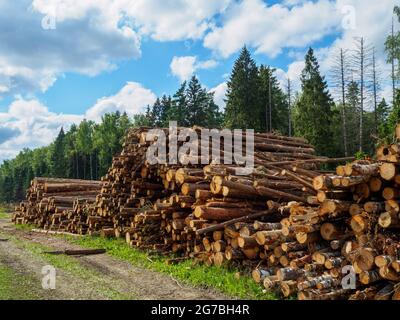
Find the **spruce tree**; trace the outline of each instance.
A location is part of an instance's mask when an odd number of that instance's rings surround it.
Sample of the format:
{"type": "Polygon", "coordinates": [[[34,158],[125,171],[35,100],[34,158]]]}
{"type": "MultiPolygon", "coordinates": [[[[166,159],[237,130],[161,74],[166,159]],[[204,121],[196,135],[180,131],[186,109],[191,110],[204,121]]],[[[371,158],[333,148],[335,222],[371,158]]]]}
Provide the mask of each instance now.
{"type": "Polygon", "coordinates": [[[296,106],[295,119],[295,126],[296,134],[305,137],[310,143],[314,145],[318,154],[329,156],[333,154],[334,151],[329,141],[332,136],[332,110],[333,102],[328,90],[325,78],[320,74],[318,61],[314,55],[314,50],[310,48],[305,57],[305,66],[301,74],[301,82],[302,92],[296,106]]]}
{"type": "Polygon", "coordinates": [[[261,116],[262,112],[261,100],[259,94],[260,85],[257,66],[246,47],[242,48],[239,58],[235,62],[234,66],[227,85],[228,89],[226,94],[227,100],[225,111],[225,125],[229,128],[235,128],[240,129],[251,128],[259,131],[263,129],[261,116]]]}
{"type": "Polygon", "coordinates": [[[188,124],[188,119],[185,118],[186,110],[186,88],[187,84],[185,80],[181,85],[181,86],[178,90],[173,96],[172,100],[171,107],[168,113],[168,121],[177,121],[178,125],[183,126],[187,126],[188,124]]]}
{"type": "Polygon", "coordinates": [[[260,84],[261,112],[259,118],[261,121],[261,131],[277,131],[283,134],[288,134],[288,108],[287,97],[283,92],[275,75],[274,76],[275,69],[268,66],[261,65],[259,69],[260,84]]]}
{"type": "Polygon", "coordinates": [[[346,114],[348,127],[347,131],[348,137],[347,141],[348,143],[347,149],[349,155],[353,155],[357,152],[359,143],[359,138],[360,104],[360,91],[358,83],[354,81],[350,81],[347,86],[346,93],[346,114]]]}
{"type": "Polygon", "coordinates": [[[172,100],[171,96],[169,96],[163,95],[161,99],[161,111],[159,117],[160,126],[164,126],[164,127],[168,126],[168,115],[172,106],[172,100]]]}
{"type": "Polygon", "coordinates": [[[66,175],[65,156],[65,135],[63,127],[62,127],[55,141],[54,142],[51,155],[51,175],[55,177],[63,177],[66,175]]]}
{"type": "Polygon", "coordinates": [[[197,125],[200,126],[208,126],[207,120],[209,113],[210,96],[207,92],[201,85],[199,81],[196,76],[193,76],[188,84],[186,91],[186,99],[187,111],[186,115],[188,122],[189,126],[197,125]]]}
{"type": "Polygon", "coordinates": [[[378,137],[382,139],[387,137],[391,134],[389,130],[388,122],[388,118],[390,113],[390,109],[388,104],[387,104],[385,99],[383,98],[381,102],[378,104],[377,109],[377,113],[378,133],[378,137]]]}
{"type": "Polygon", "coordinates": [[[392,109],[388,117],[388,128],[389,132],[394,132],[396,125],[396,124],[400,122],[400,89],[397,89],[395,93],[395,100],[394,100],[392,109]]]}

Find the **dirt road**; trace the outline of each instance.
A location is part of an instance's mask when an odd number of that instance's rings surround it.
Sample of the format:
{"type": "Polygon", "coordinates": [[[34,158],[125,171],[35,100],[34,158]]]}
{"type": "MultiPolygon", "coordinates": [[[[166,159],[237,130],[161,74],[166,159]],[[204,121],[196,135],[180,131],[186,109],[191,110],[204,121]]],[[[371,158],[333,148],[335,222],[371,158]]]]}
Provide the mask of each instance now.
{"type": "Polygon", "coordinates": [[[76,249],[81,247],[69,243],[60,238],[38,233],[16,229],[7,219],[0,219],[0,240],[9,239],[0,243],[0,267],[4,268],[13,274],[14,282],[11,286],[20,286],[26,294],[39,299],[182,299],[227,299],[225,295],[209,290],[190,287],[167,275],[140,268],[105,254],[92,256],[76,257],[63,257],[57,256],[51,257],[42,254],[43,248],[47,247],[55,250],[76,249]],[[46,290],[42,288],[42,268],[48,265],[54,266],[56,270],[56,290],[46,290]]]}

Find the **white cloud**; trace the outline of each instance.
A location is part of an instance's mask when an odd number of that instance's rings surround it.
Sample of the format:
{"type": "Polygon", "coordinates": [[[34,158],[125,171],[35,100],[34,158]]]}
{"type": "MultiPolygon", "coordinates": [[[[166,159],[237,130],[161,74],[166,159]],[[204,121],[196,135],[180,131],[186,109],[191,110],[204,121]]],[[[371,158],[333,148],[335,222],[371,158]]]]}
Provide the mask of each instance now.
{"type": "Polygon", "coordinates": [[[214,94],[214,102],[219,106],[220,110],[224,110],[226,105],[226,102],[223,100],[226,99],[227,84],[228,83],[224,82],[215,87],[210,89],[209,92],[213,92],[214,94]]]}
{"type": "Polygon", "coordinates": [[[133,1],[126,0],[121,2],[121,6],[129,17],[133,19],[134,23],[139,29],[142,34],[150,35],[154,40],[163,41],[190,39],[200,39],[208,29],[214,24],[213,17],[217,14],[223,12],[232,0],[215,0],[211,1],[197,0],[178,0],[174,1],[156,0],[139,0],[133,1]]]}
{"type": "Polygon", "coordinates": [[[7,46],[0,46],[0,94],[9,94],[34,93],[38,91],[46,91],[64,72],[73,72],[91,76],[116,68],[119,61],[140,57],[140,42],[142,37],[150,37],[157,41],[172,41],[192,39],[200,39],[215,23],[215,16],[223,12],[233,0],[216,0],[212,1],[194,0],[112,0],[23,0],[19,1],[0,1],[0,40],[7,46]],[[56,30],[43,30],[41,21],[45,16],[54,18],[56,30]]]}
{"type": "Polygon", "coordinates": [[[2,151],[0,157],[0,161],[17,155],[20,150],[27,147],[32,148],[47,145],[53,141],[62,126],[67,129],[72,124],[80,121],[84,118],[79,115],[57,114],[49,111],[47,107],[35,99],[26,100],[19,97],[9,105],[8,113],[0,113],[0,127],[14,133],[3,138],[0,147],[2,151]]]}
{"type": "Polygon", "coordinates": [[[156,95],[150,90],[135,82],[129,82],[115,95],[98,99],[95,105],[88,109],[85,116],[88,119],[96,121],[100,121],[102,115],[106,113],[118,111],[125,112],[130,116],[142,112],[146,106],[154,103],[156,99],[156,95]]]}
{"type": "Polygon", "coordinates": [[[214,68],[218,63],[214,60],[198,61],[197,56],[186,56],[178,57],[174,56],[170,64],[170,68],[173,75],[178,77],[182,81],[188,80],[197,70],[202,69],[207,69],[214,68]]]}
{"type": "Polygon", "coordinates": [[[140,56],[140,39],[136,32],[127,25],[117,25],[120,18],[109,1],[102,0],[96,1],[68,1],[23,0],[19,1],[0,1],[0,40],[4,45],[0,46],[0,85],[4,92],[7,87],[7,94],[26,93],[34,93],[38,91],[44,91],[56,81],[57,77],[66,72],[74,72],[91,76],[96,75],[103,71],[115,68],[114,62],[140,56]],[[42,28],[42,20],[46,14],[53,12],[50,7],[61,6],[56,12],[56,30],[46,30],[42,28]]]}
{"type": "Polygon", "coordinates": [[[156,98],[155,94],[138,83],[134,82],[128,82],[121,90],[114,95],[100,99],[83,115],[56,113],[49,111],[48,107],[36,99],[25,99],[21,97],[17,97],[9,106],[7,112],[0,113],[0,162],[5,159],[16,156],[18,152],[24,148],[34,148],[47,145],[51,143],[57,135],[61,127],[68,129],[73,122],[77,124],[85,118],[89,120],[99,121],[104,113],[117,111],[124,112],[131,116],[136,113],[143,111],[145,106],[154,102],[156,98]]]}
{"type": "Polygon", "coordinates": [[[331,34],[339,28],[341,20],[341,16],[334,3],[327,0],[321,0],[314,2],[309,1],[289,8],[281,4],[275,4],[269,7],[263,0],[249,0],[237,2],[229,7],[222,19],[222,26],[214,27],[212,31],[206,35],[204,42],[204,46],[214,50],[224,57],[227,57],[239,50],[245,44],[255,48],[257,53],[263,53],[268,55],[274,57],[281,53],[283,48],[301,48],[323,38],[325,36],[331,34]]]}
{"type": "Polygon", "coordinates": [[[214,24],[214,16],[223,12],[233,0],[215,0],[211,1],[195,0],[174,0],[170,1],[160,0],[85,0],[34,0],[32,5],[34,9],[44,14],[56,15],[59,22],[71,19],[78,20],[86,18],[94,13],[98,16],[96,19],[104,23],[109,27],[114,28],[122,21],[133,26],[140,34],[151,36],[154,40],[161,41],[170,41],[201,38],[206,31],[214,24]]]}

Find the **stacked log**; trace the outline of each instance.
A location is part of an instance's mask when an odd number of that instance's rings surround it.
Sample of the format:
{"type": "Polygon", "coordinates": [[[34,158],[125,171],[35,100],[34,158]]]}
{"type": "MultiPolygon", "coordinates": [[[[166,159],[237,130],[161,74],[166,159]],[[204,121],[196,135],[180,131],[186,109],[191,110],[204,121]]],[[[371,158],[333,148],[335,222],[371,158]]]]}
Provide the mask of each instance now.
{"type": "MultiPolygon", "coordinates": [[[[255,167],[249,175],[237,175],[238,166],[231,164],[151,164],[145,155],[155,141],[147,141],[148,128],[139,128],[128,131],[121,154],[115,157],[109,171],[102,179],[100,192],[88,202],[86,222],[82,231],[107,237],[123,237],[130,246],[177,254],[169,263],[191,258],[209,264],[222,265],[231,264],[250,271],[255,281],[285,297],[296,295],[300,299],[398,299],[400,274],[399,238],[400,216],[400,194],[398,186],[400,179],[398,148],[396,144],[377,148],[377,160],[357,160],[338,166],[333,173],[321,171],[320,164],[351,161],[347,158],[331,159],[315,156],[313,148],[304,139],[284,137],[274,134],[255,134],[255,167]]],[[[56,210],[57,205],[63,208],[71,194],[65,194],[60,198],[42,198],[38,204],[56,210]]],[[[49,229],[52,224],[63,227],[68,219],[63,209],[63,216],[51,210],[51,224],[46,223],[41,226],[49,229]]],[[[26,212],[32,198],[29,194],[27,201],[20,205],[19,212],[26,212]]],[[[180,154],[180,159],[198,158],[201,153],[200,147],[198,155],[180,154]]],[[[221,148],[216,151],[222,157],[228,150],[221,148]]],[[[26,214],[26,222],[31,218],[35,219],[35,214],[26,214]]],[[[48,191],[56,192],[58,187],[53,185],[48,191]]],[[[178,134],[187,128],[177,128],[178,134]]],[[[194,132],[199,133],[200,128],[193,128],[194,132]]],[[[168,129],[162,129],[168,138],[168,129]]],[[[184,142],[178,142],[179,148],[184,142]]]]}
{"type": "MultiPolygon", "coordinates": [[[[114,235],[118,237],[125,237],[130,245],[140,247],[153,245],[188,255],[210,256],[200,243],[202,238],[195,235],[195,231],[206,226],[266,209],[266,199],[274,199],[278,201],[297,200],[306,200],[308,196],[314,196],[315,192],[312,188],[312,178],[318,175],[317,168],[320,163],[331,161],[330,159],[315,156],[313,148],[304,139],[285,137],[273,134],[255,134],[255,162],[258,168],[249,176],[236,176],[236,165],[215,165],[149,164],[146,158],[146,151],[155,142],[146,140],[148,128],[131,129],[127,134],[121,154],[114,158],[111,168],[103,179],[103,186],[96,200],[95,209],[89,219],[96,219],[101,217],[107,221],[106,225],[97,224],[94,228],[89,227],[89,233],[99,232],[106,236],[114,235]],[[152,231],[157,225],[160,230],[159,234],[152,231]],[[284,164],[275,166],[278,161],[284,164]]],[[[180,155],[180,163],[185,158],[194,160],[192,155],[180,155]]],[[[226,150],[222,147],[216,151],[222,158],[226,150]]],[[[201,130],[197,128],[190,129],[201,137],[201,130]]],[[[211,147],[208,152],[209,158],[216,149],[211,147]]],[[[202,148],[198,147],[198,154],[204,156],[202,148]]],[[[169,133],[168,129],[162,129],[168,138],[169,133]]],[[[183,130],[188,128],[177,128],[178,134],[183,130]]],[[[178,141],[178,148],[184,143],[178,141]]]]}
{"type": "Polygon", "coordinates": [[[16,224],[31,224],[46,230],[59,231],[82,234],[86,233],[88,228],[87,217],[90,207],[95,201],[97,193],[99,193],[101,186],[101,181],[96,181],[69,179],[47,178],[34,178],[26,193],[26,201],[21,202],[15,209],[12,219],[16,224]]]}
{"type": "Polygon", "coordinates": [[[394,163],[394,157],[387,163],[377,154],[381,162],[357,161],[337,167],[336,175],[322,175],[314,178],[313,185],[318,194],[317,199],[321,203],[316,207],[308,206],[303,203],[292,203],[289,216],[281,221],[284,238],[271,253],[266,253],[267,258],[253,272],[253,278],[258,282],[263,281],[265,287],[279,289],[284,296],[295,294],[301,299],[398,299],[400,282],[399,256],[400,240],[398,231],[399,223],[398,187],[395,180],[398,162],[394,163]],[[346,288],[346,281],[352,280],[354,287],[346,288]],[[280,268],[275,273],[270,271],[273,266],[280,268]],[[350,270],[354,275],[353,279],[349,274],[350,270]]]}

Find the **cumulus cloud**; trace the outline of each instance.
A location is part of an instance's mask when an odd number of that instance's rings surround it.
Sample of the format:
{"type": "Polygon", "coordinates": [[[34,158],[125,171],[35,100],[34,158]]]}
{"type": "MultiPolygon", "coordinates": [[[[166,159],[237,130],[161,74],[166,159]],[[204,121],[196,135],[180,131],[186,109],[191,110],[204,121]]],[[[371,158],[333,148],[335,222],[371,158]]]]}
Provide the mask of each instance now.
{"type": "Polygon", "coordinates": [[[0,144],[1,144],[14,137],[20,133],[21,132],[17,129],[10,128],[6,127],[0,126],[0,144]]]}
{"type": "Polygon", "coordinates": [[[214,16],[225,11],[225,10],[232,0],[215,0],[211,1],[197,0],[178,0],[174,1],[156,0],[137,0],[133,2],[128,0],[119,1],[127,16],[132,18],[134,23],[139,29],[141,33],[151,36],[154,40],[165,41],[191,39],[198,39],[202,37],[206,31],[210,29],[214,24],[214,16]]]}
{"type": "Polygon", "coordinates": [[[22,93],[34,93],[38,91],[46,91],[64,72],[73,72],[93,76],[105,71],[116,69],[118,61],[140,57],[140,42],[142,37],[150,37],[157,41],[171,41],[193,39],[199,39],[215,25],[215,17],[224,12],[233,0],[216,0],[212,1],[194,0],[175,0],[171,1],[159,0],[84,0],[23,0],[19,1],[0,1],[0,41],[8,45],[0,46],[0,95],[22,93]],[[55,29],[46,30],[42,26],[42,22],[47,20],[54,24],[55,29]]]}
{"type": "Polygon", "coordinates": [[[209,69],[215,67],[218,63],[214,60],[199,61],[196,56],[184,56],[180,57],[174,56],[170,64],[170,69],[173,75],[177,77],[182,81],[188,80],[197,70],[202,69],[209,69]]]}
{"type": "Polygon", "coordinates": [[[102,115],[106,113],[118,111],[125,112],[130,116],[142,112],[146,106],[154,103],[157,97],[151,90],[143,87],[140,83],[132,82],[128,82],[118,93],[112,96],[100,98],[95,105],[88,109],[85,116],[88,119],[96,121],[100,121],[102,115]]]}
{"type": "Polygon", "coordinates": [[[209,90],[209,92],[214,92],[214,102],[218,105],[220,110],[223,111],[225,108],[226,104],[225,100],[226,98],[227,84],[228,83],[224,82],[209,90]]]}
{"type": "Polygon", "coordinates": [[[306,2],[296,6],[288,7],[282,4],[275,4],[269,7],[263,0],[248,0],[237,2],[229,7],[222,18],[221,26],[214,27],[212,31],[205,36],[204,42],[204,46],[214,50],[224,57],[227,57],[239,50],[245,44],[254,47],[257,53],[263,53],[268,55],[274,57],[281,53],[283,48],[290,48],[294,47],[301,48],[316,41],[321,39],[337,30],[341,20],[341,14],[336,8],[334,2],[326,0],[322,0],[314,2],[306,2]]]}
{"type": "Polygon", "coordinates": [[[0,148],[2,151],[0,157],[0,161],[6,158],[13,157],[23,148],[33,148],[50,144],[63,125],[67,129],[72,123],[76,123],[82,120],[82,116],[77,115],[57,114],[49,111],[47,107],[34,98],[29,100],[19,97],[9,105],[8,112],[4,113],[0,113],[0,128],[4,131],[9,133],[8,139],[0,139],[0,148]]]}
{"type": "MultiPolygon", "coordinates": [[[[55,18],[56,24],[55,29],[47,30],[42,27],[42,20],[46,14],[50,13],[49,4],[54,3],[49,1],[36,1],[22,0],[20,1],[0,1],[0,40],[4,45],[0,46],[0,92],[11,94],[20,93],[33,93],[37,91],[45,91],[52,85],[59,75],[65,72],[75,72],[91,76],[96,75],[105,70],[111,70],[116,67],[113,62],[124,59],[128,59],[140,56],[139,37],[134,30],[125,25],[119,26],[114,18],[107,20],[102,11],[97,10],[93,7],[75,6],[71,4],[70,10],[57,10],[55,18]],[[79,10],[86,13],[79,14],[79,10]]],[[[74,4],[87,2],[81,1],[74,4]]],[[[61,1],[56,5],[61,5],[61,1]]]]}
{"type": "Polygon", "coordinates": [[[36,99],[25,99],[21,97],[17,97],[8,107],[8,111],[0,114],[0,162],[5,159],[16,156],[18,152],[24,148],[34,148],[47,145],[51,143],[57,135],[61,127],[68,129],[73,123],[77,124],[85,118],[89,120],[100,121],[101,117],[104,113],[117,111],[124,112],[131,116],[136,113],[143,111],[145,106],[154,102],[156,98],[155,94],[138,83],[134,82],[128,82],[121,90],[114,95],[100,99],[82,115],[67,114],[51,112],[48,107],[36,99]]]}

